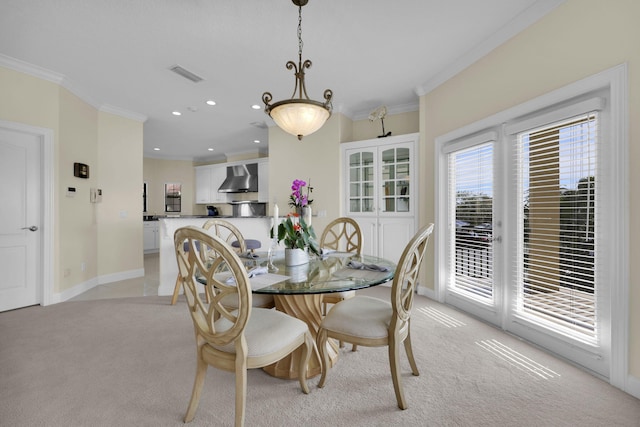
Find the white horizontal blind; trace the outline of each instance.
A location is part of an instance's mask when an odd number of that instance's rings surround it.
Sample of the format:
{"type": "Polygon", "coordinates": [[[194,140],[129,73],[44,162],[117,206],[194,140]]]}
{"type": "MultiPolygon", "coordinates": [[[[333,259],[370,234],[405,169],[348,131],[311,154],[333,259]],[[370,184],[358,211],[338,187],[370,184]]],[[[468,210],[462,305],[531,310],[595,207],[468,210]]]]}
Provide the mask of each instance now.
{"type": "Polygon", "coordinates": [[[455,218],[455,223],[451,227],[450,242],[449,271],[456,273],[449,275],[449,289],[474,299],[491,304],[494,299],[492,233],[493,196],[493,170],[494,142],[488,142],[448,153],[449,185],[449,218],[455,218]]]}
{"type": "Polygon", "coordinates": [[[597,199],[598,113],[593,112],[517,133],[516,165],[519,172],[518,183],[522,200],[519,212],[519,255],[514,266],[517,284],[516,313],[546,327],[589,342],[597,342],[596,276],[598,245],[598,210],[597,199]]]}

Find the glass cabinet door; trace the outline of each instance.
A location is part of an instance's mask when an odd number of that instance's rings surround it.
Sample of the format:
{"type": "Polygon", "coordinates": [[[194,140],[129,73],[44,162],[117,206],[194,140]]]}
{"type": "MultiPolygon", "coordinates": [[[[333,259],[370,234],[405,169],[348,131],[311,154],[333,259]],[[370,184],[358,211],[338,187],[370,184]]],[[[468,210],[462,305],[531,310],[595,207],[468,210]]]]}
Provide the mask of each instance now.
{"type": "Polygon", "coordinates": [[[411,157],[410,148],[406,146],[396,146],[385,149],[381,149],[380,156],[382,192],[381,197],[381,208],[382,212],[393,213],[393,212],[404,213],[410,212],[411,200],[410,175],[410,163],[411,157]]]}
{"type": "Polygon", "coordinates": [[[370,213],[375,211],[375,189],[374,185],[375,177],[375,151],[368,151],[350,150],[347,154],[348,162],[348,211],[351,213],[370,213]]]}

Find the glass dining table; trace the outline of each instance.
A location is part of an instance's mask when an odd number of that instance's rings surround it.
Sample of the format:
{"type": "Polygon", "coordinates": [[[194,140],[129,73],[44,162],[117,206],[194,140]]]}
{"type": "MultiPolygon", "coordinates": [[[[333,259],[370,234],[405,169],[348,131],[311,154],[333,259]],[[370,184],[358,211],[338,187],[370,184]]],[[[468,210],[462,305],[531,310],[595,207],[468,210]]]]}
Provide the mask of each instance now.
{"type": "MultiPolygon", "coordinates": [[[[322,318],[322,295],[329,293],[363,289],[392,281],[397,266],[392,262],[378,257],[339,252],[334,252],[322,257],[312,257],[308,263],[296,266],[285,266],[284,257],[275,257],[270,262],[267,257],[259,256],[247,262],[250,275],[250,282],[253,294],[269,294],[274,296],[276,309],[306,322],[315,341],[322,318]]],[[[297,351],[272,365],[265,367],[264,371],[275,377],[286,379],[298,379],[298,370],[299,352],[297,351]]],[[[307,377],[311,378],[321,373],[321,362],[316,348],[310,359],[307,377]]],[[[330,339],[327,344],[331,363],[329,368],[334,365],[338,357],[338,345],[330,339]]]]}

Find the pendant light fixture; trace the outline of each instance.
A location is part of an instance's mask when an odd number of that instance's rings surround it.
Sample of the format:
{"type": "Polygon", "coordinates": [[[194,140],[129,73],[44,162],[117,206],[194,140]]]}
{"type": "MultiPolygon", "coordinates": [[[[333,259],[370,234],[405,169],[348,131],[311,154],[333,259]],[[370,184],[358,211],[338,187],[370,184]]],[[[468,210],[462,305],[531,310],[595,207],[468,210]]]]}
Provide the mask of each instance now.
{"type": "Polygon", "coordinates": [[[305,69],[310,68],[313,63],[309,60],[302,61],[302,6],[307,4],[309,0],[291,0],[299,8],[298,33],[299,56],[298,65],[293,61],[286,62],[286,68],[295,72],[295,85],[292,98],[270,104],[273,98],[271,92],[265,92],[262,97],[265,107],[265,113],[269,115],[279,127],[286,132],[297,136],[300,141],[303,136],[311,134],[320,129],[331,115],[332,109],[331,101],[333,94],[329,88],[324,91],[324,102],[310,100],[307,94],[305,83],[305,69]]]}

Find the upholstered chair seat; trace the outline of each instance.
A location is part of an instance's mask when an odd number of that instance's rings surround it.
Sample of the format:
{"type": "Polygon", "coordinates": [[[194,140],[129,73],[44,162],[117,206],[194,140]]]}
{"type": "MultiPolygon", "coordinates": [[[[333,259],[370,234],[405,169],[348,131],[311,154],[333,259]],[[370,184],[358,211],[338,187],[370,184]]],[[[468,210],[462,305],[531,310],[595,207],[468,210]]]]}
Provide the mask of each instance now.
{"type": "MultiPolygon", "coordinates": [[[[306,323],[279,311],[267,309],[253,308],[251,311],[251,318],[244,330],[244,334],[247,342],[247,357],[252,358],[261,357],[275,352],[283,346],[291,346],[302,335],[308,331],[308,327],[306,323]]],[[[224,332],[234,325],[226,318],[220,318],[215,324],[215,328],[220,332],[224,332]]],[[[224,352],[235,354],[235,347],[233,343],[229,343],[225,345],[208,344],[209,346],[224,352]]],[[[237,314],[235,310],[232,314],[237,314]]]]}
{"type": "Polygon", "coordinates": [[[373,339],[378,338],[386,338],[388,335],[390,322],[393,311],[391,304],[380,299],[367,296],[356,296],[333,306],[330,311],[331,315],[326,317],[323,323],[323,327],[337,333],[373,339]]]}

